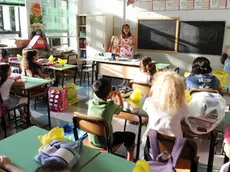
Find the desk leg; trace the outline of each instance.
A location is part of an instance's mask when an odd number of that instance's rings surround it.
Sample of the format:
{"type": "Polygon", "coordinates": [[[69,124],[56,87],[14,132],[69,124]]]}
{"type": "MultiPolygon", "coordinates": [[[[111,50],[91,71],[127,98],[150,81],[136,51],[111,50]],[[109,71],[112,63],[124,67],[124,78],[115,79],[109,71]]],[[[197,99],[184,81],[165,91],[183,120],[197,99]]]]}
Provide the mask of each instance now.
{"type": "Polygon", "coordinates": [[[137,116],[139,117],[139,124],[138,131],[137,144],[136,157],[136,161],[139,160],[140,145],[141,141],[141,137],[142,123],[142,117],[141,116],[137,116]]]}
{"type": "Polygon", "coordinates": [[[96,65],[96,71],[95,80],[98,80],[98,64],[100,63],[96,62],[95,61],[96,65]]]}
{"type": "Polygon", "coordinates": [[[46,96],[47,102],[47,106],[48,120],[48,124],[50,130],[51,128],[51,121],[50,112],[49,103],[48,90],[46,96]]]}
{"type": "Polygon", "coordinates": [[[213,167],[214,154],[215,140],[216,139],[213,133],[214,132],[209,133],[211,134],[210,146],[209,153],[208,163],[207,170],[209,172],[211,172],[213,167]]]}
{"type": "Polygon", "coordinates": [[[30,125],[30,90],[28,90],[27,93],[28,94],[27,97],[28,101],[27,99],[27,129],[30,125]]]}
{"type": "Polygon", "coordinates": [[[64,71],[62,71],[62,89],[64,86],[64,71]]]}

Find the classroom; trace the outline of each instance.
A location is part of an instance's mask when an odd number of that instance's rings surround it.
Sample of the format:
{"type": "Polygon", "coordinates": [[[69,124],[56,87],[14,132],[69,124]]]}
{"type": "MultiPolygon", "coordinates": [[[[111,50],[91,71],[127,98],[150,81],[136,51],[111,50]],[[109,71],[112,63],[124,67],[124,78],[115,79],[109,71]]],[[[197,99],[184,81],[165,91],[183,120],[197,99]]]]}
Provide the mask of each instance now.
{"type": "Polygon", "coordinates": [[[230,0],[0,0],[0,172],[92,172],[175,172],[230,172],[230,39],[230,0]]]}

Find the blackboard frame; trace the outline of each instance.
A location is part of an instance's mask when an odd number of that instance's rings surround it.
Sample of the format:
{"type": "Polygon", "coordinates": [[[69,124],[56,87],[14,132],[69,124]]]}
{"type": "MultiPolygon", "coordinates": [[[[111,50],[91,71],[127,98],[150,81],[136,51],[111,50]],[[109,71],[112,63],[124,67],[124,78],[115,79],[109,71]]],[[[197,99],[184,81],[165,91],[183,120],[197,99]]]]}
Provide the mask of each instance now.
{"type": "MultiPolygon", "coordinates": [[[[183,21],[179,21],[179,27],[178,44],[178,53],[198,54],[205,55],[221,55],[223,50],[225,35],[226,25],[226,21],[222,20],[218,21],[214,20],[190,20],[181,20],[183,21]],[[202,24],[207,27],[207,25],[209,25],[213,23],[219,23],[219,25],[224,24],[224,26],[222,27],[217,27],[220,29],[218,30],[223,29],[223,37],[219,38],[221,39],[222,38],[219,48],[219,49],[218,53],[216,50],[215,53],[211,47],[210,49],[212,50],[208,51],[206,50],[208,46],[207,45],[202,49],[199,50],[203,52],[194,52],[197,50],[189,50],[187,47],[186,51],[183,49],[181,45],[184,44],[184,43],[197,45],[199,44],[195,44],[192,42],[186,42],[186,40],[182,40],[181,32],[182,33],[183,33],[181,28],[183,23],[184,26],[183,27],[187,25],[191,25],[196,24],[196,25],[200,24],[200,25],[202,24]],[[180,47],[181,46],[181,49],[180,47]],[[223,48],[220,48],[221,47],[223,48]]],[[[216,45],[216,43],[211,43],[214,45],[216,45]]],[[[215,46],[215,49],[217,49],[217,46],[215,46]]],[[[201,47],[202,43],[199,47],[201,47]]]]}
{"type": "Polygon", "coordinates": [[[179,18],[163,18],[165,19],[159,18],[139,18],[138,17],[136,26],[137,30],[136,28],[137,42],[137,49],[141,51],[141,50],[153,52],[160,52],[173,53],[177,53],[178,48],[178,44],[179,28],[179,18]],[[165,50],[155,50],[143,49],[139,49],[138,46],[138,31],[139,21],[143,20],[141,21],[146,20],[156,20],[161,21],[170,20],[174,20],[176,21],[176,25],[175,40],[175,44],[174,49],[173,51],[165,50]]]}

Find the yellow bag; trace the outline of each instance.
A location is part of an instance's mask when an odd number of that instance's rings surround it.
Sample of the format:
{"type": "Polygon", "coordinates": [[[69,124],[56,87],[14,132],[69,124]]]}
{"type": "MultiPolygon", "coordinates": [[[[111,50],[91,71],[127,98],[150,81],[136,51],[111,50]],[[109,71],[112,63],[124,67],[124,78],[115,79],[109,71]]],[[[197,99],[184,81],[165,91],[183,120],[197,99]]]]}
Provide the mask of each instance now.
{"type": "Polygon", "coordinates": [[[133,172],[150,172],[150,167],[148,163],[144,160],[138,160],[134,169],[133,168],[133,172]]]}
{"type": "Polygon", "coordinates": [[[191,97],[190,92],[189,90],[185,90],[185,100],[187,104],[191,101],[191,97]]]}
{"type": "Polygon", "coordinates": [[[228,77],[228,73],[221,70],[217,70],[219,71],[214,71],[213,74],[215,76],[220,80],[221,85],[223,85],[227,84],[228,77]]]}
{"type": "Polygon", "coordinates": [[[38,138],[42,144],[42,147],[39,148],[39,151],[42,150],[43,147],[51,142],[51,141],[56,140],[63,141],[64,139],[64,130],[63,128],[55,127],[46,134],[42,136],[38,136],[38,138]]]}

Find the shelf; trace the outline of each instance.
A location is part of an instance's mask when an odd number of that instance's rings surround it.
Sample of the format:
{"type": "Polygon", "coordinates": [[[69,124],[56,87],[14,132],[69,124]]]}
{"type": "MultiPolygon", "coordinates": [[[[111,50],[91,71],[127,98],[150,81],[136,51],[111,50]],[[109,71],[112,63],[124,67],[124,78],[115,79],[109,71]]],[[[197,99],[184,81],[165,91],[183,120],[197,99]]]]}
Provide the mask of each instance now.
{"type": "Polygon", "coordinates": [[[86,37],[79,37],[79,39],[86,39],[86,37]]]}
{"type": "Polygon", "coordinates": [[[86,25],[79,25],[79,27],[86,27],[86,25]]]}
{"type": "Polygon", "coordinates": [[[81,50],[86,50],[86,48],[78,48],[81,50]]]}

